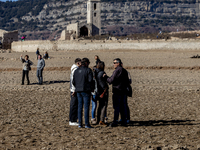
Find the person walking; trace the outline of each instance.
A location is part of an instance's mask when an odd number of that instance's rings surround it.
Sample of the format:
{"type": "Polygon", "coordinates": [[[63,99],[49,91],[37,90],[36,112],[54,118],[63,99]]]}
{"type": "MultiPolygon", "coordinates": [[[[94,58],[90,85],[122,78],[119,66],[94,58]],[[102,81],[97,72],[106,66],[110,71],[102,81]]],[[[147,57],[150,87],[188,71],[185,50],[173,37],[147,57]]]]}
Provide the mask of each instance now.
{"type": "Polygon", "coordinates": [[[100,60],[97,66],[96,73],[96,78],[95,76],[97,83],[97,96],[96,96],[98,101],[99,101],[98,111],[97,112],[97,124],[102,125],[108,125],[105,122],[106,111],[108,103],[108,90],[109,88],[105,78],[102,76],[106,73],[104,72],[105,64],[105,63],[101,61],[100,60]]]}
{"type": "Polygon", "coordinates": [[[70,89],[71,93],[70,94],[71,98],[70,105],[69,120],[69,125],[72,126],[78,126],[77,120],[78,118],[78,103],[77,94],[76,94],[74,85],[72,84],[73,78],[73,77],[75,70],[81,66],[81,60],[80,58],[76,58],[75,60],[75,64],[73,64],[71,68],[70,81],[70,89]]]}
{"type": "Polygon", "coordinates": [[[45,66],[45,63],[44,58],[43,60],[41,55],[38,55],[37,71],[38,84],[41,85],[43,84],[43,70],[45,66]]]}
{"type": "Polygon", "coordinates": [[[89,59],[87,58],[83,58],[81,61],[81,67],[75,70],[73,78],[73,82],[72,82],[75,87],[75,92],[77,93],[78,103],[78,114],[79,126],[77,127],[81,128],[82,126],[82,117],[83,103],[84,105],[84,110],[85,124],[85,128],[92,128],[89,123],[89,111],[90,101],[91,93],[94,89],[93,74],[91,69],[89,68],[88,67],[90,63],[89,59]]]}
{"type": "Polygon", "coordinates": [[[29,60],[29,56],[27,55],[26,54],[23,60],[22,56],[21,54],[20,59],[23,64],[23,68],[21,69],[23,69],[22,76],[22,84],[20,85],[24,85],[24,80],[26,75],[27,83],[28,86],[30,83],[29,76],[29,72],[31,69],[31,65],[33,65],[33,62],[29,60]]]}
{"type": "Polygon", "coordinates": [[[122,64],[121,59],[117,58],[113,60],[113,65],[115,70],[114,71],[111,77],[109,77],[105,74],[103,76],[107,78],[107,82],[110,84],[112,84],[112,90],[113,96],[112,96],[114,112],[114,119],[112,123],[109,125],[112,127],[116,127],[118,124],[119,112],[121,115],[122,122],[121,125],[126,126],[127,122],[126,121],[127,104],[126,100],[127,96],[126,93],[126,89],[129,83],[128,73],[127,72],[122,66],[122,64]]]}

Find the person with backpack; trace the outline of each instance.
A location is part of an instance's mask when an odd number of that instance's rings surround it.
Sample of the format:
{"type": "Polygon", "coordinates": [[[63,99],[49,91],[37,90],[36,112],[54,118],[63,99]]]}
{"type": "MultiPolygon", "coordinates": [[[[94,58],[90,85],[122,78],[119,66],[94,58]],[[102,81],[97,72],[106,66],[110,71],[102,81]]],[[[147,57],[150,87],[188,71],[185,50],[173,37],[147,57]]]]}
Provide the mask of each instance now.
{"type": "Polygon", "coordinates": [[[24,80],[26,75],[27,81],[27,85],[31,84],[30,83],[29,76],[29,72],[31,69],[31,65],[33,65],[33,62],[29,60],[29,56],[27,55],[26,54],[23,60],[22,56],[21,54],[20,59],[23,64],[23,68],[21,69],[23,69],[22,76],[22,84],[20,85],[24,85],[24,80]]]}
{"type": "Polygon", "coordinates": [[[115,127],[118,126],[119,113],[121,114],[121,118],[122,120],[121,125],[123,126],[127,126],[126,113],[127,115],[127,88],[129,84],[130,86],[129,81],[128,72],[122,66],[122,62],[120,58],[117,58],[113,60],[113,65],[115,70],[114,71],[111,77],[109,77],[105,74],[102,76],[107,78],[107,82],[110,84],[112,84],[112,89],[113,97],[112,95],[113,103],[114,113],[114,117],[113,121],[110,125],[111,127],[115,127]]]}

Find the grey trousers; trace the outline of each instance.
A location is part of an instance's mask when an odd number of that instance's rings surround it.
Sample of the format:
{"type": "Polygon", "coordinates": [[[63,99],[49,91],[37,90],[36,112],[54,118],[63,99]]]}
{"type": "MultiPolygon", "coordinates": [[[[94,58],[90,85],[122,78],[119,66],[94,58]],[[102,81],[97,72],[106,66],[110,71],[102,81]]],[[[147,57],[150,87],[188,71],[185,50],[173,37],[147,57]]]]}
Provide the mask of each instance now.
{"type": "Polygon", "coordinates": [[[98,96],[99,104],[99,106],[97,112],[97,123],[99,123],[99,121],[105,122],[104,121],[107,110],[108,100],[108,92],[106,92],[103,98],[99,98],[98,96]]]}
{"type": "Polygon", "coordinates": [[[42,72],[43,74],[43,69],[37,69],[37,73],[38,83],[41,84],[43,83],[43,79],[42,72]]]}

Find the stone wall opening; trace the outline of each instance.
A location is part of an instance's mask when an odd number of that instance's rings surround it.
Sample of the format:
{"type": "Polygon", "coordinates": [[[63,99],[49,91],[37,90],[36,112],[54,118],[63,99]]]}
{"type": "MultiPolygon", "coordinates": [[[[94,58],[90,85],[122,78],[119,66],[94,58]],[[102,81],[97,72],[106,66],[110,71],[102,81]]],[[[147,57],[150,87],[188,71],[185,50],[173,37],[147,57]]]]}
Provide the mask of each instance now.
{"type": "Polygon", "coordinates": [[[80,28],[80,36],[83,37],[84,36],[88,36],[88,28],[85,26],[84,26],[80,28]]]}

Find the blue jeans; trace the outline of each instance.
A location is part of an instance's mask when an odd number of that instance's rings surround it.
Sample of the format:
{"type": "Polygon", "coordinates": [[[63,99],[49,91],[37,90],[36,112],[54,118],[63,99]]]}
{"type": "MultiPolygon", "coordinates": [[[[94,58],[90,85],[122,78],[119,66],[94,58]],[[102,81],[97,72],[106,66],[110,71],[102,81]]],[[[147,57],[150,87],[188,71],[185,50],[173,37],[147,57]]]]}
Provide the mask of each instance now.
{"type": "Polygon", "coordinates": [[[79,125],[82,125],[82,117],[83,105],[84,103],[84,112],[85,122],[85,126],[89,126],[89,114],[90,98],[90,92],[77,92],[78,104],[78,115],[79,125]]]}
{"type": "Polygon", "coordinates": [[[92,95],[92,101],[91,99],[92,105],[92,109],[91,113],[92,115],[92,119],[96,118],[95,117],[96,110],[97,104],[96,95],[92,95]]]}
{"type": "Polygon", "coordinates": [[[43,79],[42,72],[43,74],[43,69],[37,69],[37,73],[38,83],[41,84],[43,83],[43,79]]]}
{"type": "Polygon", "coordinates": [[[113,99],[114,116],[114,118],[113,122],[116,123],[117,123],[117,121],[119,118],[119,113],[121,114],[122,124],[126,124],[127,107],[127,96],[124,94],[119,94],[113,93],[112,99],[113,99]]]}

